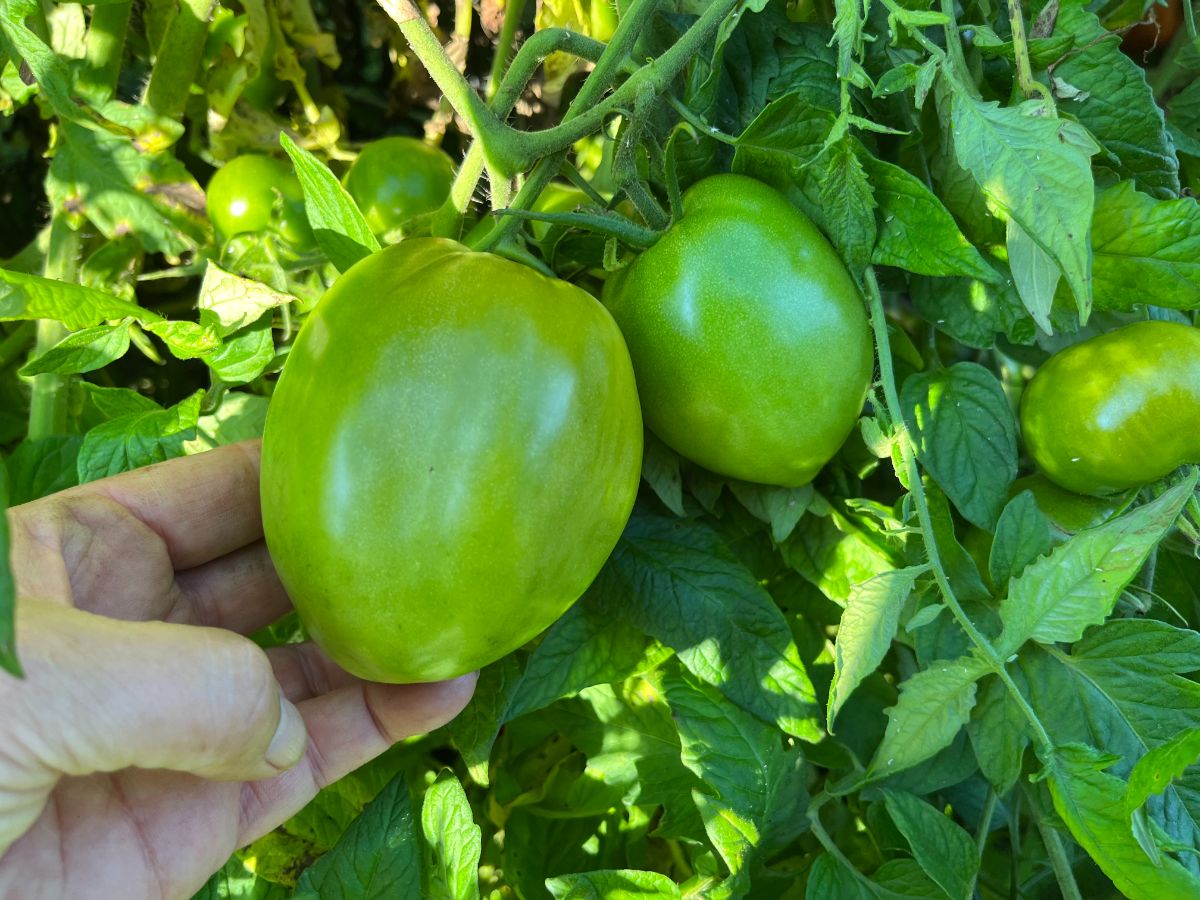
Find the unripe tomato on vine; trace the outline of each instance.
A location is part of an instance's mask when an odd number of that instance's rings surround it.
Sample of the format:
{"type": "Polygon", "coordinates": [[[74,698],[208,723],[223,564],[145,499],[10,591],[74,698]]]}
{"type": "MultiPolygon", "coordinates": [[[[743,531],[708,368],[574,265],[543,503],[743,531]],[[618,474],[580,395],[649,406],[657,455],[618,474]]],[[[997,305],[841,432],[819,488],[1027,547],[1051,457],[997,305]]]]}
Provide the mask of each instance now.
{"type": "Polygon", "coordinates": [[[807,484],[842,445],[859,416],[873,373],[872,344],[860,294],[844,265],[816,226],[776,190],[746,176],[729,174],[707,177],[685,192],[683,215],[632,265],[610,281],[604,296],[629,344],[647,425],[672,449],[715,472],[742,480],[787,486],[807,484]]]}
{"type": "Polygon", "coordinates": [[[1058,353],[1042,366],[1023,394],[1020,419],[1026,447],[1041,471],[1054,482],[1075,493],[1105,495],[1154,482],[1186,463],[1200,463],[1200,329],[1178,323],[1149,321],[1129,325],[1070,346],[1058,353]]]}

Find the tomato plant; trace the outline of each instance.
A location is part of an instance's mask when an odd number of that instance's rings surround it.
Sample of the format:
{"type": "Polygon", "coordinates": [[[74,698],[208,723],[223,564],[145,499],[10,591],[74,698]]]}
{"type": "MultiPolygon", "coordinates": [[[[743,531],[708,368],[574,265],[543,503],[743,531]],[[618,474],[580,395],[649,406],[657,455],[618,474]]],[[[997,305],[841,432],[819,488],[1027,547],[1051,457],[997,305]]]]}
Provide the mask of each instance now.
{"type": "MultiPolygon", "coordinates": [[[[450,726],[397,745],[231,856],[208,884],[162,884],[171,895],[232,898],[397,896],[461,900],[906,897],[1018,900],[1200,897],[1200,501],[1195,347],[1200,306],[1200,65],[1191,6],[1156,6],[1155,52],[1134,48],[1147,3],[783,0],[312,3],[308,0],[74,4],[13,0],[0,4],[0,486],[14,504],[140,466],[265,435],[260,504],[271,551],[294,610],[252,636],[278,660],[316,659],[329,685],[436,678],[479,666],[476,698],[450,726]]],[[[0,667],[15,672],[23,650],[15,615],[34,584],[19,550],[0,571],[0,667]]],[[[259,545],[249,579],[286,605],[259,545]]],[[[155,528],[180,517],[155,505],[155,528]]],[[[205,580],[203,564],[174,587],[205,580]]]]}
{"type": "Polygon", "coordinates": [[[641,419],[628,352],[612,318],[592,296],[515,263],[440,239],[412,239],[358,263],[324,296],[295,343],[273,399],[264,438],[262,483],[265,530],[274,561],[308,630],[338,663],[360,677],[387,682],[422,682],[454,677],[488,664],[530,640],[560,616],[594,579],[627,521],[638,485],[642,445],[641,419]],[[367,303],[378,307],[370,337],[357,326],[367,303]],[[300,481],[314,485],[310,491],[294,491],[300,481]]]}
{"type": "Polygon", "coordinates": [[[639,392],[648,426],[676,451],[716,472],[744,480],[788,486],[807,484],[842,444],[858,419],[874,366],[862,300],[841,260],[812,223],[773,189],[740,175],[716,175],[695,184],[683,198],[683,216],[615,281],[606,300],[626,336],[638,377],[639,392]]]}
{"type": "Polygon", "coordinates": [[[454,173],[453,163],[445,153],[414,138],[395,136],[372,142],[362,149],[344,178],[345,186],[361,210],[373,232],[380,235],[399,228],[416,216],[434,211],[444,202],[449,192],[454,173]]]}
{"type": "Polygon", "coordinates": [[[1144,321],[1075,344],[1053,357],[1041,368],[1024,393],[1021,411],[1022,432],[1029,452],[1043,472],[1059,485],[1081,494],[1108,494],[1156,481],[1185,463],[1200,463],[1200,329],[1176,323],[1144,321]]]}

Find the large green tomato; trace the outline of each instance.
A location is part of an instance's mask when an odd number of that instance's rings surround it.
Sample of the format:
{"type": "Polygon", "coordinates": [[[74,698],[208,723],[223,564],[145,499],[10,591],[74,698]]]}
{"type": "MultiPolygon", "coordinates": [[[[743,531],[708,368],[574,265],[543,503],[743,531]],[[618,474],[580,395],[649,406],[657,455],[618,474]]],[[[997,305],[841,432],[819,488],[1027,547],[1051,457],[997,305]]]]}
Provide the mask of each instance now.
{"type": "Polygon", "coordinates": [[[408,137],[388,137],[371,143],[364,147],[345,175],[344,185],[362,212],[368,225],[377,236],[401,227],[413,217],[437,210],[447,199],[454,177],[454,165],[448,154],[417,139],[408,137]]]}
{"type": "Polygon", "coordinates": [[[531,639],[558,618],[585,590],[610,554],[630,514],[640,478],[642,424],[632,368],[621,334],[607,311],[586,292],[518,264],[441,238],[406,240],[360,261],[334,284],[302,327],[278,383],[267,417],[262,463],[262,503],[266,540],[283,582],[314,639],[343,667],[364,679],[400,683],[448,679],[490,663],[531,639]]]}
{"type": "Polygon", "coordinates": [[[222,238],[226,240],[243,233],[259,233],[273,228],[290,246],[303,250],[314,246],[315,240],[305,214],[303,193],[298,180],[289,165],[272,157],[251,154],[237,157],[222,165],[210,179],[206,192],[206,204],[208,215],[222,238]],[[282,198],[281,208],[276,216],[276,198],[282,198]]]}
{"type": "Polygon", "coordinates": [[[604,298],[625,335],[634,365],[647,426],[679,453],[716,472],[744,480],[788,486],[807,484],[841,446],[858,418],[873,372],[872,348],[860,294],[837,255],[812,222],[771,187],[739,175],[715,175],[696,184],[684,195],[684,212],[658,242],[611,282],[604,298]]]}
{"type": "Polygon", "coordinates": [[[1027,387],[1021,403],[1021,423],[1026,447],[1039,468],[1054,482],[1080,494],[1109,494],[1155,481],[1185,463],[1200,462],[1200,329],[1174,323],[1151,321],[1129,325],[1068,347],[1045,363],[1027,387]]]}

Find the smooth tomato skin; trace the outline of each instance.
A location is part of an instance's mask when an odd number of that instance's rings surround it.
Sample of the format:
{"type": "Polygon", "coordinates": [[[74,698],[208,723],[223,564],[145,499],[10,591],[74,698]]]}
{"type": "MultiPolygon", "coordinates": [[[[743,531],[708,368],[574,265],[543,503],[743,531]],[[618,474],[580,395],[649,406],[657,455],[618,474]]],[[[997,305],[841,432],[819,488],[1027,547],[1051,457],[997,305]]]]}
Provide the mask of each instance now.
{"type": "Polygon", "coordinates": [[[1021,405],[1021,425],[1027,450],[1042,472],[1060,486],[1080,494],[1106,495],[1153,482],[1186,463],[1200,462],[1200,329],[1176,323],[1149,321],[1125,326],[1066,348],[1043,365],[1024,392],[1021,405]]]}
{"type": "Polygon", "coordinates": [[[454,163],[446,153],[415,138],[397,136],[380,139],[365,146],[344,177],[344,185],[358,206],[373,233],[380,235],[401,227],[415,216],[432,212],[441,206],[448,196],[454,177],[454,163]]]}
{"type": "Polygon", "coordinates": [[[298,335],[270,405],[263,446],[261,488],[266,540],[281,579],[315,641],[342,667],[365,679],[398,684],[454,678],[498,659],[544,630],[582,594],[608,558],[630,514],[639,483],[643,433],[632,368],[620,331],[600,303],[580,289],[494,255],[473,252],[450,240],[418,237],[387,248],[351,267],[327,292],[298,335]]]}
{"type": "Polygon", "coordinates": [[[790,486],[807,484],[842,445],[859,416],[873,372],[872,345],[860,295],[845,267],[815,225],[771,187],[741,175],[716,175],[700,181],[685,193],[683,214],[657,243],[608,284],[604,297],[630,346],[646,423],[665,442],[686,457],[718,473],[753,482],[790,486]]]}
{"type": "Polygon", "coordinates": [[[239,234],[265,231],[273,227],[287,243],[299,249],[312,248],[315,240],[304,211],[303,193],[298,180],[289,166],[280,160],[262,155],[249,154],[233,158],[221,166],[211,178],[206,190],[206,206],[209,217],[222,238],[226,240],[239,234]],[[282,211],[276,220],[275,207],[277,195],[283,199],[282,211]]]}

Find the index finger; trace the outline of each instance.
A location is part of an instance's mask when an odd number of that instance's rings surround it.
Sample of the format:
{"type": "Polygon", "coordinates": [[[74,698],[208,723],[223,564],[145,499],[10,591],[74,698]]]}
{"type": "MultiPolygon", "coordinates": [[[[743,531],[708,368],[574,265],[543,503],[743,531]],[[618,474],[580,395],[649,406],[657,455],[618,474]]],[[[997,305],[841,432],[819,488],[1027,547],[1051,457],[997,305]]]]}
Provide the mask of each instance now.
{"type": "Polygon", "coordinates": [[[170,460],[63,491],[56,500],[69,502],[90,496],[101,496],[115,502],[156,533],[163,541],[175,569],[182,570],[209,562],[263,538],[259,493],[260,441],[254,440],[222,447],[192,456],[170,460]]]}

